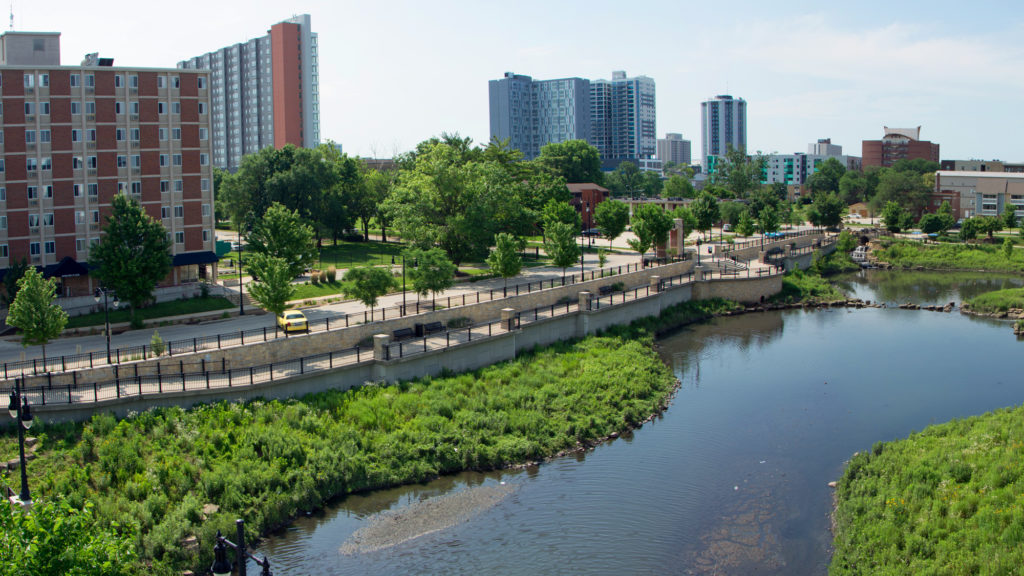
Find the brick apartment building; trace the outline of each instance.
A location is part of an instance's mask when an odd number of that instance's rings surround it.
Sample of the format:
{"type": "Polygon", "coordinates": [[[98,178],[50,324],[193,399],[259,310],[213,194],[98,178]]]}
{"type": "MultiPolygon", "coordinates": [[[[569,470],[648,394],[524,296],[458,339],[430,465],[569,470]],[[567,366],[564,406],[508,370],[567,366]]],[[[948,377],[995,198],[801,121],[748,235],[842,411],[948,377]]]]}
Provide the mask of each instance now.
{"type": "Polygon", "coordinates": [[[883,127],[885,133],[882,139],[873,141],[866,140],[862,141],[862,165],[865,169],[870,166],[890,167],[897,161],[903,159],[923,159],[939,163],[940,159],[939,144],[920,140],[920,126],[913,128],[895,128],[883,127]]]}
{"type": "Polygon", "coordinates": [[[80,66],[60,66],[59,33],[8,32],[0,36],[0,235],[0,276],[12,263],[23,259],[61,282],[61,296],[88,296],[96,286],[88,267],[90,245],[99,239],[115,194],[124,193],[138,199],[147,213],[164,224],[172,242],[173,272],[160,285],[174,285],[198,280],[217,259],[214,250],[213,175],[210,159],[210,93],[208,71],[113,67],[111,60],[88,56],[80,66]]]}

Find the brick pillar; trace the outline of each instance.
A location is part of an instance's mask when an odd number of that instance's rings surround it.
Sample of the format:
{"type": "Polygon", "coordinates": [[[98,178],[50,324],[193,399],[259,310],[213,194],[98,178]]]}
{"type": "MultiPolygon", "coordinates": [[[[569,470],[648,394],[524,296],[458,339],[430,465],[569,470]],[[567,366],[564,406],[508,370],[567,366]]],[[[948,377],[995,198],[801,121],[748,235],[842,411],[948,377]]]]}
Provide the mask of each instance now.
{"type": "Polygon", "coordinates": [[[592,298],[592,293],[588,291],[582,291],[578,293],[579,299],[579,310],[584,311],[590,311],[592,308],[591,304],[592,298]]]}
{"type": "Polygon", "coordinates": [[[660,285],[661,277],[658,275],[651,275],[650,278],[650,293],[656,293],[660,292],[660,285]]]}
{"type": "Polygon", "coordinates": [[[389,352],[389,345],[391,341],[391,336],[386,334],[377,334],[373,336],[374,352],[374,361],[385,361],[390,359],[389,352]]]}
{"type": "Polygon", "coordinates": [[[509,331],[517,330],[519,327],[519,321],[514,308],[505,308],[501,310],[501,315],[502,325],[509,331]]]}

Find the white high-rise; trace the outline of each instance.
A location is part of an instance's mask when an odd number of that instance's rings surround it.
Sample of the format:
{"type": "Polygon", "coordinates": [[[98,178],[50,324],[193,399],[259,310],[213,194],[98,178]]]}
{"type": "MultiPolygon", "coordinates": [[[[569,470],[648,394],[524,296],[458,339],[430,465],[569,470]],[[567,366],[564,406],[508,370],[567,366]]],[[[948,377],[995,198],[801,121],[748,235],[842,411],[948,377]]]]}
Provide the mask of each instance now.
{"type": "Polygon", "coordinates": [[[709,157],[725,156],[730,148],[746,150],[747,142],[746,101],[741,98],[735,98],[729,95],[719,95],[701,103],[702,137],[702,155],[701,162],[707,169],[712,162],[709,157]]]}

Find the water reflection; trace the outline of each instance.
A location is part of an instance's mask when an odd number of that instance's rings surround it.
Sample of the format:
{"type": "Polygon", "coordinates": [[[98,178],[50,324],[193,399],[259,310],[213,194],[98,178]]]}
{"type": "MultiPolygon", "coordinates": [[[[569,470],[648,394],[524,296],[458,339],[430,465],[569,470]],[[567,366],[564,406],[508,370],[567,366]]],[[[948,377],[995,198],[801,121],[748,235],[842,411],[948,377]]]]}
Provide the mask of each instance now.
{"type": "Polygon", "coordinates": [[[973,272],[898,271],[882,270],[867,270],[853,274],[839,276],[836,281],[840,288],[858,298],[895,304],[911,302],[923,305],[946,304],[954,301],[957,305],[980,294],[987,292],[1024,286],[1024,277],[973,272]]]}

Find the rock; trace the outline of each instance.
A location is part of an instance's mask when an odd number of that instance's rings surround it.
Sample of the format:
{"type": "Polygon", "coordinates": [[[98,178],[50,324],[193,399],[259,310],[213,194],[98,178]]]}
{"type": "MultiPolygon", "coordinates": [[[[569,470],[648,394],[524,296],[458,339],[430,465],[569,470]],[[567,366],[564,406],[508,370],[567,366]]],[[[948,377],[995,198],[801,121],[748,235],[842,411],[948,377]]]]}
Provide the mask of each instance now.
{"type": "Polygon", "coordinates": [[[203,506],[202,512],[204,516],[209,516],[219,511],[219,505],[208,503],[203,506]]]}
{"type": "Polygon", "coordinates": [[[25,444],[27,447],[31,447],[35,446],[38,442],[38,438],[34,437],[26,437],[25,440],[25,444]]]}
{"type": "Polygon", "coordinates": [[[828,486],[833,489],[837,487],[837,482],[835,481],[830,481],[829,483],[828,481],[828,486]]]}
{"type": "Polygon", "coordinates": [[[198,549],[199,545],[197,537],[193,535],[188,537],[181,540],[181,546],[186,550],[193,550],[198,549]]]}

